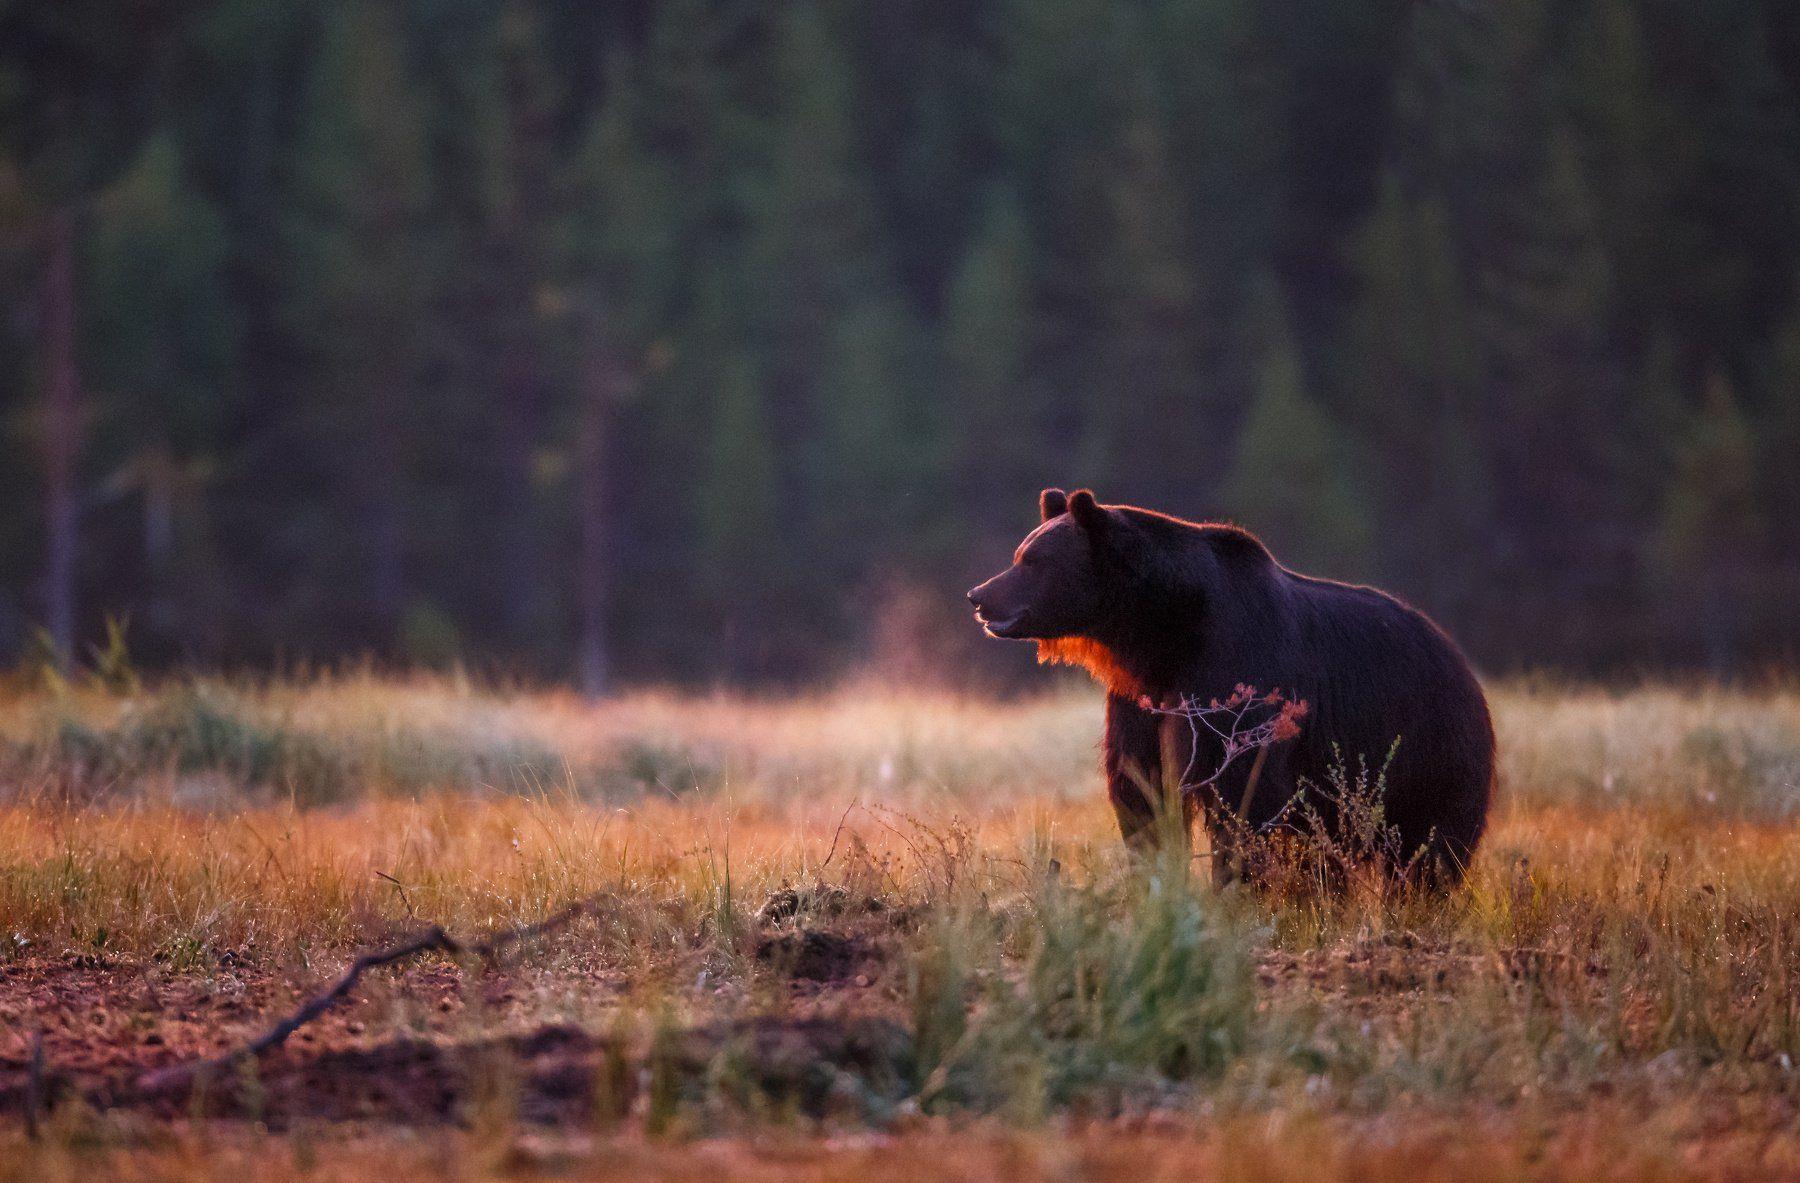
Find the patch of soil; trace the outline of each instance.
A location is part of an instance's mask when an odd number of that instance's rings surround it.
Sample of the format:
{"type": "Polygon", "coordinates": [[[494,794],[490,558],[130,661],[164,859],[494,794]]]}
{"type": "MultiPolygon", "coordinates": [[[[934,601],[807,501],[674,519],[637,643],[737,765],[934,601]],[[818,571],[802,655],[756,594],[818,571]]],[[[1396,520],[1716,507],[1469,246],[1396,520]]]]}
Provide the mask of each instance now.
{"type": "MultiPolygon", "coordinates": [[[[644,1110],[659,1089],[670,1102],[696,1102],[716,1093],[742,1105],[792,1106],[809,1117],[837,1111],[867,1119],[877,1116],[910,1092],[916,1070],[910,1036],[898,1023],[867,1016],[838,1019],[769,1017],[662,1032],[631,1044],[569,1025],[548,1026],[522,1034],[461,1043],[409,1038],[318,1052],[284,1046],[251,1068],[151,1091],[139,1087],[135,1073],[85,1083],[63,1073],[45,1083],[41,1100],[50,1104],[74,1090],[102,1107],[136,1110],[164,1118],[195,1115],[252,1118],[280,1130],[295,1120],[431,1125],[465,1121],[489,1097],[509,1106],[522,1120],[542,1124],[586,1123],[603,1108],[618,1117],[644,1110]]],[[[0,1081],[0,1107],[16,1113],[27,1103],[28,1081],[9,1070],[0,1081]]]]}
{"type": "Polygon", "coordinates": [[[756,914],[763,931],[755,948],[756,959],[801,987],[868,986],[878,977],[893,952],[896,937],[910,927],[914,919],[910,909],[896,908],[879,896],[857,892],[831,883],[785,884],[769,896],[756,914]]]}
{"type": "MultiPolygon", "coordinates": [[[[211,958],[205,965],[176,967],[158,959],[84,955],[0,961],[0,1113],[27,1091],[34,1042],[41,1039],[45,1074],[40,1091],[46,1098],[68,1090],[104,1100],[146,1073],[231,1051],[335,979],[339,966],[334,963],[308,969],[279,966],[251,955],[211,958]]],[[[515,966],[492,970],[470,980],[450,961],[426,958],[362,981],[350,998],[294,1033],[282,1054],[301,1057],[363,1050],[404,1037],[434,1044],[467,1037],[469,1030],[542,1025],[542,1015],[559,1013],[558,999],[572,993],[601,1006],[617,992],[613,981],[599,966],[568,959],[552,970],[515,966]]]]}
{"type": "Polygon", "coordinates": [[[1377,997],[1391,999],[1408,994],[1454,989],[1484,967],[1488,960],[1473,945],[1401,931],[1337,942],[1325,948],[1297,950],[1271,950],[1264,954],[1259,965],[1259,978],[1265,987],[1301,987],[1314,993],[1346,999],[1377,997]]]}
{"type": "Polygon", "coordinates": [[[641,1109],[653,1081],[685,1100],[713,1090],[816,1114],[841,1106],[872,1114],[904,1093],[913,1072],[910,1036],[889,1013],[893,1001],[862,972],[880,973],[880,934],[789,929],[765,937],[766,959],[796,976],[795,1008],[775,1018],[705,1021],[709,993],[695,995],[703,1018],[689,1028],[644,1034],[628,1044],[602,1032],[615,985],[598,966],[566,958],[553,968],[512,966],[467,979],[453,963],[428,957],[359,983],[351,997],[300,1029],[253,1067],[147,1093],[141,1082],[157,1070],[228,1053],[336,978],[336,964],[296,972],[243,956],[178,968],[150,959],[75,957],[20,959],[0,963],[0,1114],[19,1114],[31,1097],[42,1107],[74,1094],[102,1107],[125,1107],[168,1118],[196,1111],[282,1122],[297,1118],[434,1123],[462,1120],[488,1096],[506,1095],[528,1121],[591,1120],[596,1105],[641,1109]],[[553,1020],[569,995],[600,1008],[585,1028],[553,1020]],[[33,1083],[32,1046],[41,1037],[44,1075],[33,1083]]]}
{"type": "Polygon", "coordinates": [[[841,885],[815,882],[785,883],[769,895],[756,913],[757,922],[767,927],[793,921],[805,926],[814,921],[880,917],[888,929],[905,930],[916,925],[922,910],[919,906],[905,904],[879,894],[852,890],[841,885]]]}
{"type": "MultiPolygon", "coordinates": [[[[827,984],[852,981],[864,968],[871,968],[882,959],[882,952],[876,940],[866,935],[807,928],[775,932],[761,938],[756,949],[757,960],[798,981],[827,984]]],[[[865,984],[871,975],[863,974],[865,984]]]]}
{"type": "Polygon", "coordinates": [[[60,1071],[79,1079],[128,1068],[151,1067],[215,1053],[231,1046],[233,1033],[270,1010],[287,1005],[295,992],[249,958],[235,957],[199,971],[181,972],[156,961],[83,954],[57,958],[20,959],[0,964],[0,1082],[25,1069],[33,1040],[42,1037],[46,1060],[60,1071]]]}

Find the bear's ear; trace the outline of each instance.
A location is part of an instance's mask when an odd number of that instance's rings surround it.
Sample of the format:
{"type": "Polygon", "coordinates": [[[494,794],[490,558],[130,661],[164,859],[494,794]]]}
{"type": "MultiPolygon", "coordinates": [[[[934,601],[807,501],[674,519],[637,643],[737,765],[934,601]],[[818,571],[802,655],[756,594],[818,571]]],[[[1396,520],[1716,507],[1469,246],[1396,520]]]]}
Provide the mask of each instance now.
{"type": "Polygon", "coordinates": [[[1090,490],[1081,489],[1068,496],[1066,509],[1079,525],[1091,533],[1097,533],[1106,527],[1106,512],[1096,501],[1090,490]]]}
{"type": "Polygon", "coordinates": [[[1067,495],[1061,488],[1050,487],[1041,492],[1039,502],[1041,521],[1048,521],[1065,513],[1067,509],[1067,495]]]}

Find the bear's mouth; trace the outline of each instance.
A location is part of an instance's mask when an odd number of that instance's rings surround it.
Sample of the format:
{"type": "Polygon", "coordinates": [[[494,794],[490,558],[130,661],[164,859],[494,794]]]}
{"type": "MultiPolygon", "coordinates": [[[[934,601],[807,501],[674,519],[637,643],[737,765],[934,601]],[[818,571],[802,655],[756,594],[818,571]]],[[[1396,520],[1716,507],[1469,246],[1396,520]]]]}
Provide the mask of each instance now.
{"type": "Polygon", "coordinates": [[[1021,635],[1021,626],[1024,616],[1023,612],[1008,619],[1000,621],[991,620],[980,611],[975,614],[987,634],[998,639],[1018,639],[1021,635]]]}

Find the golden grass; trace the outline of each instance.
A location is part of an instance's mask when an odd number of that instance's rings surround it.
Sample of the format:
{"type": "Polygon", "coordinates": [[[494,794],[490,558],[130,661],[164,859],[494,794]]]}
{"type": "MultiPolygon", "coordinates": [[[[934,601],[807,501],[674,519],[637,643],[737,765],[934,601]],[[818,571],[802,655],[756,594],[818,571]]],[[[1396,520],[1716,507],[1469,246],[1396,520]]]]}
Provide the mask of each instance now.
{"type": "MultiPolygon", "coordinates": [[[[496,693],[445,680],[387,681],[357,675],[296,685],[175,687],[123,702],[92,692],[16,696],[1,713],[0,966],[93,953],[207,969],[223,949],[314,981],[358,947],[429,919],[463,932],[540,917],[574,896],[610,891],[608,913],[568,939],[617,986],[606,1006],[673,1007],[699,1020],[721,1005],[695,982],[741,981],[731,1006],[783,1006],[779,974],[751,959],[759,904],[787,883],[841,883],[936,919],[909,936],[886,995],[903,1012],[932,957],[953,956],[974,983],[1044,960],[1064,885],[1089,885],[1120,926],[1144,922],[1111,886],[1130,876],[1095,771],[1099,709],[1087,691],[998,706],[972,697],[851,690],[788,701],[638,695],[594,707],[569,696],[496,693]],[[234,763],[236,736],[301,736],[336,780],[317,809],[279,782],[295,765],[234,763]],[[228,742],[193,749],[144,739],[133,720],[160,717],[158,735],[182,734],[196,697],[228,742]],[[507,791],[493,773],[519,751],[541,764],[507,791]]],[[[1623,692],[1516,685],[1494,691],[1504,789],[1468,889],[1449,900],[1224,901],[1260,975],[1246,1042],[1223,1073],[1146,1102],[1171,1129],[1135,1143],[1090,1129],[1023,1135],[985,1128],[894,1125],[892,1146],[741,1134],[695,1148],[518,1130],[464,1153],[479,1128],[406,1141],[331,1133],[318,1142],[188,1133],[50,1139],[24,1158],[0,1154],[0,1179],[107,1171],[140,1178],[298,1177],[309,1155],[328,1173],[379,1168],[395,1181],[508,1172],[658,1178],[729,1165],[741,1176],[902,1178],[928,1165],[968,1177],[1186,1177],[1184,1164],[1219,1178],[1731,1177],[1800,1171],[1790,1127],[1800,1111],[1800,848],[1790,824],[1800,793],[1800,692],[1646,688],[1623,692]]],[[[0,1052],[22,1054],[22,1026],[0,1052]]]]}
{"type": "Polygon", "coordinates": [[[971,695],[895,693],[875,686],[789,699],[639,693],[596,706],[570,694],[497,692],[454,679],[422,677],[400,682],[352,673],[295,684],[198,682],[126,699],[91,689],[0,697],[0,789],[30,796],[50,789],[81,798],[165,799],[193,808],[236,806],[253,799],[327,803],[440,789],[605,799],[729,790],[736,800],[871,795],[894,805],[936,804],[947,798],[1071,794],[1088,790],[1100,708],[1089,693],[1067,693],[998,708],[971,695]]]}

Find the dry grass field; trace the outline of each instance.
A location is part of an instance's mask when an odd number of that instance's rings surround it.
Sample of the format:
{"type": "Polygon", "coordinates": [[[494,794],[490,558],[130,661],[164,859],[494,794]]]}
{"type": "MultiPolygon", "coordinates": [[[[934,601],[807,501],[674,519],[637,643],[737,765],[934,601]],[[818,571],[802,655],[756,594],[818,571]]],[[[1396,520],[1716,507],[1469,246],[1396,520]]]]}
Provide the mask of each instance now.
{"type": "Polygon", "coordinates": [[[1646,687],[1616,692],[1520,683],[1493,688],[1502,749],[1503,791],[1471,883],[1451,899],[1262,897],[1213,887],[1197,863],[1133,864],[1120,849],[1095,767],[1100,704],[1085,684],[1015,703],[858,687],[792,700],[637,695],[605,703],[427,679],[340,675],[261,685],[202,682],[109,692],[94,685],[0,690],[0,1179],[562,1178],[1415,1180],[1800,1178],[1800,691],[1646,687]],[[355,956],[438,924],[465,939],[541,919],[580,898],[592,912],[490,960],[433,953],[367,974],[346,1000],[267,1055],[174,1087],[148,1087],[155,1070],[230,1050],[336,979],[355,956]]]}

